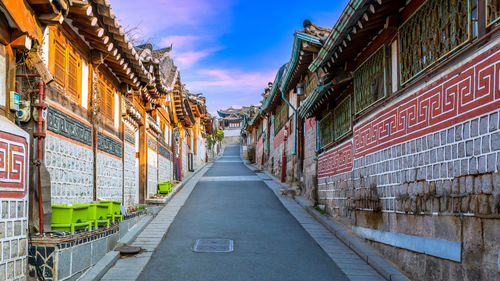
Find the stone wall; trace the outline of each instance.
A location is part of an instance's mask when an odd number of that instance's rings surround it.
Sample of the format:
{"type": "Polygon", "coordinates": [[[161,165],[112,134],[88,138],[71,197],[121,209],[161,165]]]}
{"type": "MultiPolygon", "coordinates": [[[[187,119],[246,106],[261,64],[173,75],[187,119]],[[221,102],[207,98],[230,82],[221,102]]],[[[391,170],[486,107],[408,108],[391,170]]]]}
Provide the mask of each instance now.
{"type": "Polygon", "coordinates": [[[315,118],[309,118],[304,121],[304,156],[302,176],[301,182],[303,183],[303,189],[302,193],[304,198],[308,200],[314,204],[317,200],[317,183],[316,175],[317,161],[315,160],[316,156],[317,131],[315,118]]]}
{"type": "Polygon", "coordinates": [[[424,83],[413,85],[402,96],[374,112],[354,126],[352,138],[321,153],[318,162],[319,199],[327,208],[327,213],[350,222],[354,233],[367,240],[407,273],[417,280],[500,280],[498,253],[500,242],[498,234],[500,222],[500,111],[500,71],[500,55],[499,38],[489,43],[461,57],[459,63],[451,63],[439,73],[424,83]]]}
{"type": "Polygon", "coordinates": [[[25,274],[27,263],[27,249],[28,245],[27,241],[28,229],[28,179],[30,158],[29,153],[30,149],[29,140],[29,135],[2,116],[0,116],[0,212],[0,241],[2,246],[0,260],[0,280],[26,280],[25,274]]]}
{"type": "Polygon", "coordinates": [[[189,173],[188,168],[188,152],[190,151],[187,144],[187,138],[183,138],[182,141],[182,176],[183,180],[189,173]]]}
{"type": "Polygon", "coordinates": [[[127,142],[124,142],[124,173],[123,171],[124,178],[123,182],[124,186],[124,203],[125,207],[132,207],[138,204],[138,193],[137,178],[138,170],[136,166],[136,152],[135,147],[127,142]]]}
{"type": "Polygon", "coordinates": [[[82,144],[57,135],[48,133],[45,139],[45,164],[50,175],[51,185],[51,204],[69,204],[88,203],[93,200],[93,170],[94,162],[92,149],[82,144]]]}
{"type": "Polygon", "coordinates": [[[157,152],[151,149],[147,149],[148,153],[147,157],[148,161],[147,178],[147,187],[148,197],[157,193],[158,175],[158,156],[157,152]]]}
{"type": "Polygon", "coordinates": [[[160,155],[159,154],[158,161],[159,165],[158,174],[158,182],[171,181],[173,180],[173,172],[172,168],[173,168],[172,162],[168,159],[160,155]]]}
{"type": "Polygon", "coordinates": [[[122,159],[116,158],[110,155],[98,151],[96,161],[97,161],[96,166],[97,177],[96,180],[96,198],[103,200],[111,200],[122,201],[122,195],[123,191],[122,187],[123,181],[123,164],[122,159]]]}

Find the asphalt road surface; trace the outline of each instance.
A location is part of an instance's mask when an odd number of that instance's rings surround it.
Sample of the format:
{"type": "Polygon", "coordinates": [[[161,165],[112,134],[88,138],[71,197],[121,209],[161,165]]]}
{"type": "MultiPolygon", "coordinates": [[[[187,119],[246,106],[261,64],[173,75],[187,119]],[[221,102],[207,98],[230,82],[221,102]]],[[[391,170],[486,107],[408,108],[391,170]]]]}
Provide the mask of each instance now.
{"type": "Polygon", "coordinates": [[[216,161],[197,184],[184,206],[179,212],[165,238],[158,247],[138,279],[143,281],[166,280],[197,280],[201,281],[216,280],[261,280],[348,280],[346,276],[281,204],[264,182],[253,176],[256,175],[242,163],[240,157],[240,146],[226,146],[223,157],[216,161]],[[206,238],[233,239],[234,251],[230,252],[199,253],[192,250],[197,239],[208,239],[206,238]]]}

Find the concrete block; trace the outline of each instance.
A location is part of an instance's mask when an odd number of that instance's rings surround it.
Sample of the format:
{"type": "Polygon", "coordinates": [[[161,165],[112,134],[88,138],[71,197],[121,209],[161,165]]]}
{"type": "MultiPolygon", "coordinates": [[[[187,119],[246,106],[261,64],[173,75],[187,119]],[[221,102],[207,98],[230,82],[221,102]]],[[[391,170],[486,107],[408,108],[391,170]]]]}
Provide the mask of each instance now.
{"type": "Polygon", "coordinates": [[[496,158],[496,154],[494,153],[492,153],[487,155],[487,172],[494,172],[496,167],[496,163],[497,159],[496,158]]]}
{"type": "Polygon", "coordinates": [[[498,112],[494,112],[496,113],[492,113],[489,117],[489,130],[490,132],[494,131],[498,129],[499,120],[499,116],[498,112]]]}
{"type": "Polygon", "coordinates": [[[71,272],[71,249],[68,249],[60,251],[57,255],[57,259],[56,263],[57,269],[57,276],[59,280],[61,280],[70,276],[71,272]]]}
{"type": "Polygon", "coordinates": [[[92,253],[91,256],[91,261],[92,265],[96,264],[107,252],[107,244],[106,237],[102,239],[96,240],[91,242],[92,253]]]}
{"type": "Polygon", "coordinates": [[[490,136],[483,136],[482,139],[482,153],[486,153],[490,152],[490,136]]]}
{"type": "Polygon", "coordinates": [[[479,125],[479,134],[482,135],[487,133],[488,131],[488,124],[489,120],[488,116],[484,116],[480,118],[479,125]]]}
{"type": "Polygon", "coordinates": [[[455,128],[452,127],[447,130],[447,143],[451,143],[454,142],[455,136],[455,128]]]}
{"type": "Polygon", "coordinates": [[[119,233],[114,233],[116,234],[110,235],[107,238],[107,251],[112,251],[115,247],[117,244],[120,237],[119,238],[119,233]]]}
{"type": "Polygon", "coordinates": [[[472,175],[477,174],[477,158],[475,157],[471,157],[469,160],[469,174],[472,175]]]}
{"type": "Polygon", "coordinates": [[[459,144],[458,142],[458,158],[462,158],[465,157],[465,144],[464,142],[460,142],[459,144]]]}
{"type": "Polygon", "coordinates": [[[481,176],[481,189],[482,193],[487,194],[491,194],[493,190],[492,175],[490,174],[486,174],[481,176]]]}
{"type": "Polygon", "coordinates": [[[492,151],[496,151],[500,150],[500,132],[496,132],[491,135],[491,147],[492,151]]]}
{"type": "Polygon", "coordinates": [[[463,133],[463,138],[466,139],[470,138],[470,122],[465,122],[463,125],[464,132],[463,133]]]}
{"type": "Polygon", "coordinates": [[[476,156],[481,154],[481,138],[477,138],[475,139],[474,140],[474,155],[476,155],[476,156]]]}
{"type": "Polygon", "coordinates": [[[463,128],[462,124],[460,124],[455,127],[455,141],[461,141],[463,138],[463,128]]]}
{"type": "Polygon", "coordinates": [[[478,172],[481,173],[485,173],[487,169],[486,168],[486,156],[482,155],[480,157],[479,155],[478,162],[478,172]]]}
{"type": "Polygon", "coordinates": [[[72,249],[71,266],[72,270],[71,271],[72,275],[87,268],[91,266],[91,247],[90,243],[86,243],[75,247],[72,249]]]}
{"type": "Polygon", "coordinates": [[[472,156],[474,154],[473,145],[473,140],[468,140],[467,142],[466,140],[465,147],[465,155],[468,156],[472,156]]]}

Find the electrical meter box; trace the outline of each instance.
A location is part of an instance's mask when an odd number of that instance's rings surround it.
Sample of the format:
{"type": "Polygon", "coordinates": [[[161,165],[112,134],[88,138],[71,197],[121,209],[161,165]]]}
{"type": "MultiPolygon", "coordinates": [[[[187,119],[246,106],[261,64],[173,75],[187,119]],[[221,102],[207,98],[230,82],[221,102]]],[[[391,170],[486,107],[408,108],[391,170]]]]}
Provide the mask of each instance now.
{"type": "Polygon", "coordinates": [[[20,98],[18,93],[14,91],[10,91],[10,110],[14,111],[18,111],[19,109],[20,98]]]}

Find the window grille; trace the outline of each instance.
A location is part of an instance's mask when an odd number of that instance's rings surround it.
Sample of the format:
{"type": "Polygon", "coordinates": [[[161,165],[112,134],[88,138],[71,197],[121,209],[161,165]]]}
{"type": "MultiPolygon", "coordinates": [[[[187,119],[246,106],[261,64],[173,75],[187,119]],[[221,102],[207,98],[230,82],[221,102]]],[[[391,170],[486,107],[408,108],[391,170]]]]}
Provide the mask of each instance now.
{"type": "Polygon", "coordinates": [[[386,96],[388,79],[387,76],[386,57],[385,46],[382,46],[355,70],[354,75],[354,86],[355,110],[356,114],[364,110],[386,96]]]}
{"type": "Polygon", "coordinates": [[[274,134],[276,135],[282,128],[286,123],[288,120],[288,106],[285,102],[284,104],[283,103],[277,110],[277,114],[275,120],[275,129],[274,134]]]}
{"type": "Polygon", "coordinates": [[[496,23],[497,23],[500,18],[500,0],[486,0],[486,18],[487,16],[486,22],[487,26],[490,26],[496,23]]]}
{"type": "Polygon", "coordinates": [[[449,54],[471,40],[471,20],[469,0],[428,0],[399,28],[399,35],[400,75],[401,84],[405,84],[449,54]]]}
{"type": "Polygon", "coordinates": [[[320,147],[323,148],[328,145],[332,143],[334,139],[333,121],[333,117],[332,112],[329,112],[325,117],[321,119],[319,124],[320,136],[320,147]]]}
{"type": "Polygon", "coordinates": [[[345,135],[351,131],[352,122],[351,119],[351,96],[348,96],[337,105],[334,110],[334,132],[335,140],[337,140],[345,135]]]}

